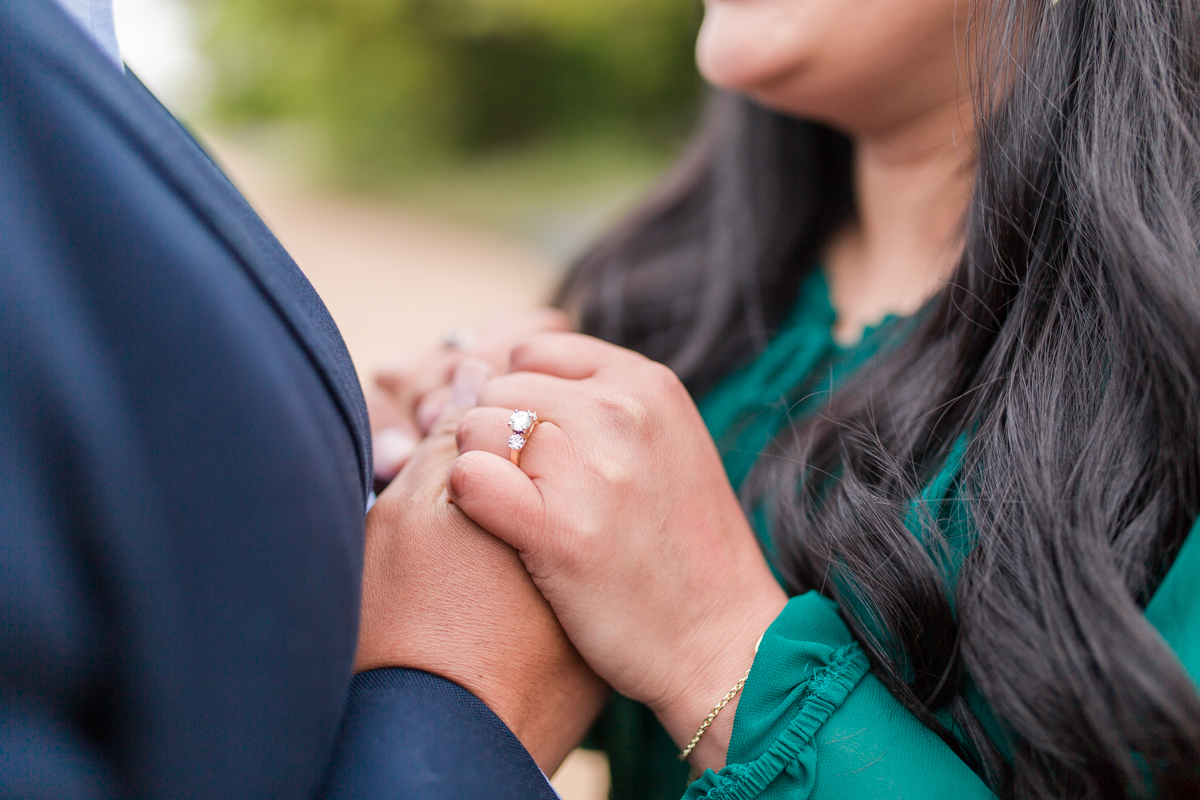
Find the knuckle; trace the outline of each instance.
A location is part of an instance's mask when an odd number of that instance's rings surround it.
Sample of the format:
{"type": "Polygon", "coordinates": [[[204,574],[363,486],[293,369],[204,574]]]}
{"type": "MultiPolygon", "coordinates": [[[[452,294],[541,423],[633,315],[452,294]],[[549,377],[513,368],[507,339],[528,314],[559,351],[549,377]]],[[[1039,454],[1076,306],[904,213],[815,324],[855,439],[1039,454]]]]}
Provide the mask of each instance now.
{"type": "Polygon", "coordinates": [[[637,431],[643,429],[648,421],[648,408],[641,400],[630,394],[616,394],[600,398],[599,403],[600,409],[605,416],[607,424],[614,426],[619,429],[629,431],[637,431]]]}
{"type": "Polygon", "coordinates": [[[675,372],[663,364],[652,362],[647,370],[646,383],[648,389],[656,395],[672,395],[684,387],[675,372]]]}
{"type": "Polygon", "coordinates": [[[627,490],[633,486],[635,479],[635,473],[625,462],[616,458],[602,456],[595,460],[593,466],[596,476],[610,493],[619,494],[627,490]]]}

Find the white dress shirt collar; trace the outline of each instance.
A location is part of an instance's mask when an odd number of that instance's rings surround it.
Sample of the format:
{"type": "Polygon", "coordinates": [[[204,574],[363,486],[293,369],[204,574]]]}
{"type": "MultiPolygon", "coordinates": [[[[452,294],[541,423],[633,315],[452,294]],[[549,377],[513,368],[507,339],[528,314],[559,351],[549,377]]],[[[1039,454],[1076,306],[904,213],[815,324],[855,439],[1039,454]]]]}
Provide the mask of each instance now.
{"type": "Polygon", "coordinates": [[[113,11],[112,0],[57,0],[58,4],[72,17],[101,50],[105,56],[123,71],[123,65],[117,40],[113,11]]]}

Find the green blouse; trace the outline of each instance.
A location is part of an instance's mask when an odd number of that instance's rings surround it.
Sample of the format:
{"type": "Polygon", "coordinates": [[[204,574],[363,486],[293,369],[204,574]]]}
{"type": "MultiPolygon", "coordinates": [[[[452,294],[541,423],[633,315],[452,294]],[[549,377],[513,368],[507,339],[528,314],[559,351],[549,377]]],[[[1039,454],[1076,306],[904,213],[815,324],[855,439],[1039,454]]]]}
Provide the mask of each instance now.
{"type": "MultiPolygon", "coordinates": [[[[804,800],[916,797],[991,798],[991,792],[940,738],[913,717],[869,671],[868,660],[841,619],[836,604],[812,591],[792,599],[765,635],[737,708],[727,765],[720,773],[707,772],[688,787],[686,767],[675,759],[676,748],[648,710],[624,698],[615,698],[596,728],[593,742],[608,751],[613,775],[613,800],[676,800],[686,788],[686,798],[750,798],[804,800]]],[[[831,333],[835,317],[823,274],[818,269],[803,285],[793,312],[758,360],[726,378],[698,404],[721,453],[732,484],[739,487],[786,420],[814,411],[845,378],[876,352],[903,338],[908,322],[893,318],[866,332],[860,343],[850,347],[838,346],[831,333]]],[[[1146,617],[1159,630],[1193,678],[1200,682],[1200,536],[1191,535],[1147,608],[1146,617]]],[[[956,452],[919,498],[931,508],[952,496],[957,473],[956,452]]],[[[937,513],[947,538],[964,553],[968,546],[965,520],[956,517],[953,502],[948,513],[937,513]]],[[[984,701],[968,684],[967,699],[1003,749],[1005,735],[984,701]]],[[[764,517],[753,520],[766,552],[773,552],[764,517]]]]}
{"type": "MultiPolygon", "coordinates": [[[[718,773],[708,771],[687,789],[686,798],[822,800],[910,797],[989,798],[992,792],[941,739],[909,713],[869,671],[868,660],[839,615],[836,604],[813,591],[792,599],[764,636],[737,709],[726,767],[718,773]]],[[[856,367],[903,332],[904,321],[893,319],[866,333],[858,346],[840,347],[831,336],[834,314],[823,275],[818,269],[803,285],[795,310],[758,360],[732,375],[700,402],[700,410],[720,449],[731,481],[738,487],[788,417],[812,410],[856,367]]],[[[1200,536],[1191,535],[1147,608],[1146,617],[1161,632],[1194,680],[1200,681],[1200,536]]],[[[938,503],[950,492],[958,466],[954,457],[923,493],[922,501],[938,503]]],[[[980,697],[968,698],[998,735],[1000,731],[980,697]]],[[[772,551],[762,517],[754,521],[765,550],[772,551]]],[[[949,541],[966,542],[965,530],[949,530],[949,541]]],[[[952,528],[965,526],[951,514],[941,519],[952,528]]]]}

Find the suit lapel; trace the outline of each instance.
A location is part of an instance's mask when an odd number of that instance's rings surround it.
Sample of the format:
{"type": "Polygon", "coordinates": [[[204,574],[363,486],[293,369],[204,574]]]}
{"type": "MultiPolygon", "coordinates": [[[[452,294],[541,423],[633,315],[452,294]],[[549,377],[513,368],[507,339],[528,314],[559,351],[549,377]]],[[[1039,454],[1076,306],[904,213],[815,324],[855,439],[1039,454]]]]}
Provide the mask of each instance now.
{"type": "Polygon", "coordinates": [[[251,207],[184,128],[130,72],[123,76],[51,0],[14,3],[5,15],[27,28],[31,44],[39,49],[50,67],[58,70],[97,103],[97,111],[108,115],[110,123],[138,148],[144,159],[161,175],[231,251],[299,341],[319,371],[354,436],[365,500],[372,478],[369,426],[359,381],[337,326],[308,280],[251,207]]]}

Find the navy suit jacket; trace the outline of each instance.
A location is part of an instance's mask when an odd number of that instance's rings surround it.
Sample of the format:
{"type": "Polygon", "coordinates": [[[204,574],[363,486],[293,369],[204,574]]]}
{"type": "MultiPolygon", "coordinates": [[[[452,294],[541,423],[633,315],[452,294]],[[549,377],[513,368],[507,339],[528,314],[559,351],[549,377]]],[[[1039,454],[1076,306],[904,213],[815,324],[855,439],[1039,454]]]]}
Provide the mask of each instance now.
{"type": "Polygon", "coordinates": [[[306,279],[232,185],[140,83],[116,70],[51,0],[6,0],[0,4],[0,797],[361,798],[554,797],[533,761],[502,722],[467,691],[432,675],[383,669],[352,678],[371,458],[368,423],[356,374],[333,321],[306,279]]]}

